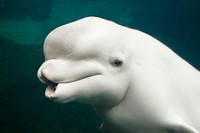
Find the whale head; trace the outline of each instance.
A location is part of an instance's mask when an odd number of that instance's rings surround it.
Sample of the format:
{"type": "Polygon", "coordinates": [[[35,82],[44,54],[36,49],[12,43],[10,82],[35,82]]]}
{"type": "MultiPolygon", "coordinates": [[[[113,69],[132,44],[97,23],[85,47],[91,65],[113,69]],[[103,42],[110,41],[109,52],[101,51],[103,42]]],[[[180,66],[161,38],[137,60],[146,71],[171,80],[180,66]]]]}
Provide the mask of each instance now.
{"type": "Polygon", "coordinates": [[[44,83],[48,85],[48,86],[45,92],[46,97],[56,102],[65,103],[72,101],[78,101],[98,105],[107,105],[112,106],[118,104],[123,100],[130,85],[129,69],[130,67],[130,53],[128,52],[130,48],[128,47],[126,38],[121,36],[125,36],[129,33],[123,31],[124,27],[120,26],[112,22],[102,19],[95,17],[88,17],[62,26],[57,28],[51,32],[46,38],[44,44],[44,50],[45,62],[41,66],[38,71],[38,78],[44,83]]]}

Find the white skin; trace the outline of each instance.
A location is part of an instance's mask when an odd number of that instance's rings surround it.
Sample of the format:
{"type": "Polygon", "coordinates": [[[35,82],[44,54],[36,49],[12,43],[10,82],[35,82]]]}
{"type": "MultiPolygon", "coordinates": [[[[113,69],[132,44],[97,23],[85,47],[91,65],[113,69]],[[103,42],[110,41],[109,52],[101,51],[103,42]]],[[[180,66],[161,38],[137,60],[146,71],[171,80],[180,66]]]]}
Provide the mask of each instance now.
{"type": "Polygon", "coordinates": [[[45,61],[38,71],[38,76],[40,80],[48,85],[45,94],[48,98],[55,102],[66,103],[73,101],[77,101],[92,104],[104,123],[101,131],[115,133],[123,133],[144,132],[152,133],[169,132],[200,133],[196,130],[200,130],[200,114],[195,112],[200,112],[200,76],[199,72],[169,49],[165,46],[155,39],[141,32],[123,27],[109,21],[94,17],[90,17],[60,27],[51,32],[46,38],[44,46],[45,61]]]}

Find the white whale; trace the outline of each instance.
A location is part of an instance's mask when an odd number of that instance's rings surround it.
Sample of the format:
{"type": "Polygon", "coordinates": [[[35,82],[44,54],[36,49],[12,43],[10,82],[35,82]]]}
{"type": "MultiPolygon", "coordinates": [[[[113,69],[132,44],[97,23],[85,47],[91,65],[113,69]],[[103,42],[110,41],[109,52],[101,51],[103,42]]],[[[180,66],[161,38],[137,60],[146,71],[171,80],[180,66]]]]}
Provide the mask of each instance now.
{"type": "Polygon", "coordinates": [[[101,128],[102,132],[117,133],[200,133],[200,72],[193,67],[156,39],[142,32],[124,27],[110,21],[95,17],[88,17],[59,27],[51,32],[47,37],[44,44],[44,49],[45,61],[38,70],[38,76],[40,80],[48,85],[45,93],[48,98],[56,102],[65,103],[73,101],[78,101],[91,104],[103,122],[101,128]]]}

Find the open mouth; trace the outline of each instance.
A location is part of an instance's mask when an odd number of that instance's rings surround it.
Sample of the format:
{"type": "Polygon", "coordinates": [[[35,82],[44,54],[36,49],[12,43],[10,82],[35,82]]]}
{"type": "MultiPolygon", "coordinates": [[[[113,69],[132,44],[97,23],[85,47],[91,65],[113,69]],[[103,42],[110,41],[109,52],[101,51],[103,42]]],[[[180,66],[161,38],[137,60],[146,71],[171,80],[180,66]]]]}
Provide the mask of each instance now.
{"type": "Polygon", "coordinates": [[[51,100],[53,98],[52,95],[53,94],[55,93],[59,84],[65,84],[77,82],[81,80],[87,79],[92,77],[102,75],[99,73],[95,74],[89,76],[86,76],[82,78],[74,80],[64,82],[58,83],[54,83],[50,81],[48,81],[48,87],[46,89],[45,93],[46,97],[50,98],[51,100]]]}
{"type": "Polygon", "coordinates": [[[51,85],[50,83],[46,89],[45,94],[45,95],[50,98],[51,98],[51,96],[56,90],[58,84],[56,83],[51,83],[51,85]]]}

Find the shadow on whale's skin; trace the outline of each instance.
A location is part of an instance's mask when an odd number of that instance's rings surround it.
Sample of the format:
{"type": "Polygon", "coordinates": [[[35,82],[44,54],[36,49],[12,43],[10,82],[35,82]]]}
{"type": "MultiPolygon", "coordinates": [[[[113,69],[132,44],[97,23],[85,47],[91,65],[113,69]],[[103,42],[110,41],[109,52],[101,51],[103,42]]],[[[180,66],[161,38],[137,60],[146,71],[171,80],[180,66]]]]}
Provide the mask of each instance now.
{"type": "Polygon", "coordinates": [[[88,17],[59,27],[52,31],[47,37],[44,44],[44,49],[45,61],[38,70],[38,78],[44,83],[48,85],[44,95],[55,102],[62,103],[67,103],[73,101],[77,101],[91,104],[94,108],[97,114],[102,120],[101,131],[107,133],[169,133],[200,133],[200,72],[193,67],[160,42],[152,37],[146,34],[136,30],[121,26],[113,22],[96,17],[88,17]]]}

